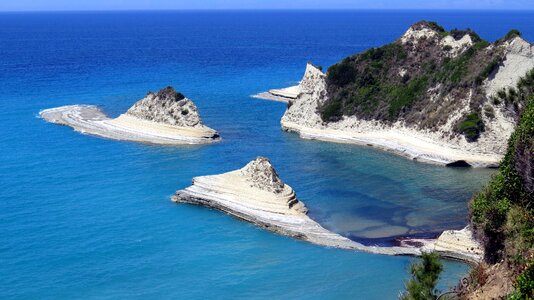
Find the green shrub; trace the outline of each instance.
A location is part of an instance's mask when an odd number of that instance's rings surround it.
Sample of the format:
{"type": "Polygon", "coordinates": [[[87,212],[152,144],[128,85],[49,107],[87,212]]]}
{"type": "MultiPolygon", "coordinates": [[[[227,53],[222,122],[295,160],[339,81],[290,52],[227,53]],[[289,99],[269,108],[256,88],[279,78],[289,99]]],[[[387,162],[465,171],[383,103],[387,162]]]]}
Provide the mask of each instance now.
{"type": "Polygon", "coordinates": [[[485,66],[483,70],[479,73],[475,80],[475,84],[479,85],[491,74],[498,69],[502,61],[502,57],[497,57],[485,66]]]}
{"type": "Polygon", "coordinates": [[[516,281],[516,290],[510,299],[528,299],[532,296],[532,285],[534,274],[532,263],[532,253],[534,253],[534,183],[532,176],[534,169],[534,96],[531,96],[524,109],[516,129],[508,141],[507,151],[502,161],[498,172],[487,186],[470,201],[470,211],[471,221],[477,233],[482,239],[485,251],[485,261],[492,263],[505,259],[515,272],[522,272],[516,281]]]}
{"type": "Polygon", "coordinates": [[[460,82],[468,72],[468,67],[470,62],[472,58],[476,53],[475,47],[471,47],[456,58],[449,59],[445,59],[443,65],[440,69],[440,72],[436,74],[436,78],[438,82],[442,82],[448,85],[452,84],[456,84],[460,82]]]}
{"type": "Polygon", "coordinates": [[[474,43],[476,43],[482,41],[482,40],[479,35],[472,30],[468,28],[464,30],[454,29],[450,31],[450,35],[456,40],[458,40],[465,36],[466,34],[470,35],[471,38],[474,43]]]}
{"type": "Polygon", "coordinates": [[[436,22],[434,21],[423,20],[418,22],[413,26],[419,26],[421,25],[429,27],[431,29],[440,33],[446,32],[444,28],[436,22]]]}
{"type": "Polygon", "coordinates": [[[463,120],[457,125],[457,131],[465,136],[466,139],[470,142],[476,141],[480,135],[484,130],[484,124],[480,117],[479,113],[470,113],[469,115],[465,116],[463,120]]]}
{"type": "Polygon", "coordinates": [[[508,258],[515,264],[520,265],[527,263],[524,253],[527,253],[533,247],[534,237],[534,217],[529,212],[519,205],[513,205],[508,212],[505,226],[505,230],[507,237],[506,245],[508,258]]]}
{"type": "Polygon", "coordinates": [[[392,100],[389,105],[389,116],[391,120],[398,116],[399,112],[404,108],[409,106],[416,100],[418,96],[426,90],[428,81],[426,77],[414,79],[403,85],[397,86],[392,88],[389,94],[390,94],[392,100]]]}
{"type": "Polygon", "coordinates": [[[473,47],[477,51],[487,47],[491,44],[490,43],[484,40],[479,40],[481,41],[476,42],[473,47]]]}
{"type": "Polygon", "coordinates": [[[423,253],[420,261],[412,264],[410,268],[411,279],[406,284],[406,291],[401,295],[400,299],[407,300],[423,300],[436,299],[438,292],[436,289],[436,285],[440,275],[443,270],[443,266],[437,253],[434,252],[430,253],[423,253]]]}
{"type": "Polygon", "coordinates": [[[516,29],[513,29],[511,30],[506,34],[505,39],[506,40],[513,38],[517,36],[521,36],[521,32],[520,31],[516,29]]]}
{"type": "Polygon", "coordinates": [[[341,102],[337,101],[333,101],[335,102],[329,102],[326,106],[322,107],[321,114],[321,118],[324,120],[331,121],[335,121],[339,120],[342,116],[342,107],[341,102]]]}
{"type": "Polygon", "coordinates": [[[350,64],[348,61],[343,61],[339,63],[332,66],[328,69],[327,78],[328,82],[335,85],[340,86],[344,86],[354,81],[355,80],[356,72],[354,68],[350,64]]]}
{"type": "Polygon", "coordinates": [[[511,300],[534,299],[534,260],[531,256],[531,260],[526,266],[522,273],[518,276],[514,285],[515,290],[509,298],[511,300]]]}

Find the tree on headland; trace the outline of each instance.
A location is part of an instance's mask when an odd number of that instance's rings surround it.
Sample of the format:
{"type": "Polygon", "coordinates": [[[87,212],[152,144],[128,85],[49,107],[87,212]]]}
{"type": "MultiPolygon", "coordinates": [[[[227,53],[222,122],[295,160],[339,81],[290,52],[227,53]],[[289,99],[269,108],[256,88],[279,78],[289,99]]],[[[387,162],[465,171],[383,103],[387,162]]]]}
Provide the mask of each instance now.
{"type": "Polygon", "coordinates": [[[434,252],[430,252],[428,253],[423,253],[421,259],[410,266],[411,279],[406,284],[406,291],[399,298],[403,300],[422,300],[437,299],[437,294],[436,286],[439,276],[443,269],[443,266],[438,254],[434,252]]]}

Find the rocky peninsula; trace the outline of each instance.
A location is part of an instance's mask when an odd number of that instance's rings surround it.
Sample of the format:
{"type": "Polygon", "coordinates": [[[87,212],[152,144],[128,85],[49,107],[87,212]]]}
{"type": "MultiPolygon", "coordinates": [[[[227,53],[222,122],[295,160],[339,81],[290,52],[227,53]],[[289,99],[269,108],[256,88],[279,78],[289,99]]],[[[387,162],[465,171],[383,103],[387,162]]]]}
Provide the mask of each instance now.
{"type": "Polygon", "coordinates": [[[472,30],[456,30],[446,31],[434,22],[421,21],[413,25],[395,42],[351,56],[330,67],[326,73],[311,64],[307,65],[305,73],[299,85],[288,89],[292,92],[284,94],[284,88],[256,95],[261,98],[275,98],[287,101],[287,109],[281,120],[283,130],[297,132],[304,138],[371,146],[416,160],[446,165],[468,165],[476,167],[497,167],[504,154],[507,141],[514,129],[520,112],[526,101],[523,91],[534,76],[534,47],[522,38],[518,31],[512,30],[504,37],[492,43],[483,40],[472,30]]]}
{"type": "Polygon", "coordinates": [[[389,247],[367,246],[349,239],[326,229],[309,217],[304,203],[298,199],[294,190],[282,181],[268,159],[263,157],[259,157],[249,163],[241,169],[217,175],[195,177],[191,186],[176,192],[172,198],[173,202],[199,205],[216,209],[276,233],[307,241],[317,245],[389,255],[418,255],[423,251],[430,251],[435,250],[446,257],[472,262],[480,261],[481,253],[479,246],[470,236],[470,231],[466,229],[457,233],[453,231],[444,233],[436,240],[408,240],[401,242],[401,246],[389,247]]]}
{"type": "Polygon", "coordinates": [[[217,142],[220,138],[217,132],[203,124],[195,104],[172,87],[167,87],[156,93],[150,92],[142,99],[134,104],[128,111],[116,118],[109,118],[99,107],[92,105],[72,105],[42,110],[39,115],[47,121],[52,123],[69,126],[78,132],[112,139],[157,144],[177,145],[182,144],[203,144],[217,142]]]}

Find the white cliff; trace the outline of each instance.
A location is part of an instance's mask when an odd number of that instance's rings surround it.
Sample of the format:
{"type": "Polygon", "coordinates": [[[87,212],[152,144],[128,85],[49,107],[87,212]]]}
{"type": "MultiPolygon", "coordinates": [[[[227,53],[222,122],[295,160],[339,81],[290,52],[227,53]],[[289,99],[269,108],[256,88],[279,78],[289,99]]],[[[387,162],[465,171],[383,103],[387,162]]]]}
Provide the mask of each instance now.
{"type": "Polygon", "coordinates": [[[116,118],[110,118],[95,105],[72,105],[43,110],[40,112],[40,116],[47,121],[52,123],[69,126],[78,132],[113,139],[148,143],[173,145],[180,144],[200,144],[209,143],[219,140],[219,136],[217,132],[203,124],[194,103],[170,87],[168,87],[156,93],[150,93],[143,99],[134,104],[128,111],[116,118]]]}
{"type": "MultiPolygon", "coordinates": [[[[322,104],[328,101],[326,75],[309,63],[298,89],[300,93],[295,99],[289,99],[287,109],[281,120],[281,125],[284,130],[296,132],[304,138],[372,146],[402,155],[411,159],[440,164],[467,164],[477,167],[494,167],[498,165],[506,150],[507,141],[515,127],[517,115],[509,113],[503,104],[496,104],[491,101],[492,96],[504,87],[515,87],[520,78],[534,68],[534,47],[518,36],[494,47],[500,47],[504,54],[503,64],[481,85],[486,95],[481,108],[493,111],[493,116],[481,114],[485,128],[476,141],[469,141],[462,135],[455,132],[455,126],[470,110],[475,92],[472,88],[466,95],[456,96],[452,93],[441,98],[440,106],[450,106],[447,116],[447,121],[432,130],[422,129],[414,124],[408,125],[402,118],[390,124],[374,120],[363,120],[353,116],[344,116],[338,121],[324,122],[318,111],[322,104]]],[[[414,46],[418,38],[433,39],[451,47],[448,55],[457,56],[474,43],[468,34],[457,40],[449,36],[440,39],[438,34],[427,28],[416,30],[410,28],[399,40],[414,46]]],[[[436,102],[438,86],[430,87],[426,92],[429,103],[436,102]]],[[[401,68],[398,72],[403,76],[409,71],[401,68]]]]}

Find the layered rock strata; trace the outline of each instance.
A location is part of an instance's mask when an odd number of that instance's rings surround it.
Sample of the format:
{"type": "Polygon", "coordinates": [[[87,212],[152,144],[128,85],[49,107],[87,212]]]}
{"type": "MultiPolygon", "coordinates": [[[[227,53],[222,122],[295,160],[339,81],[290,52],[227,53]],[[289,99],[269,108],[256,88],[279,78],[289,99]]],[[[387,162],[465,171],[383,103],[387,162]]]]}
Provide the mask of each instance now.
{"type": "MultiPolygon", "coordinates": [[[[217,175],[195,177],[191,186],[176,192],[171,201],[178,203],[183,203],[199,205],[219,210],[279,234],[303,240],[319,245],[389,255],[419,255],[422,250],[429,251],[434,247],[436,240],[427,240],[414,246],[406,245],[401,247],[389,247],[367,246],[351,240],[328,230],[323,227],[308,216],[306,206],[298,199],[294,190],[280,179],[268,159],[259,156],[241,169],[217,175]]],[[[448,253],[456,250],[443,252],[446,257],[464,257],[460,255],[453,256],[448,253]]],[[[478,258],[465,256],[466,260],[477,260],[478,258]]]]}
{"type": "Polygon", "coordinates": [[[197,108],[193,102],[177,92],[170,86],[156,93],[149,92],[145,98],[137,102],[125,113],[116,118],[109,118],[99,107],[92,105],[72,105],[43,110],[40,112],[40,116],[47,121],[52,123],[70,126],[77,132],[113,139],[147,143],[172,145],[179,144],[202,144],[214,142],[220,139],[217,132],[203,124],[197,108]]]}

